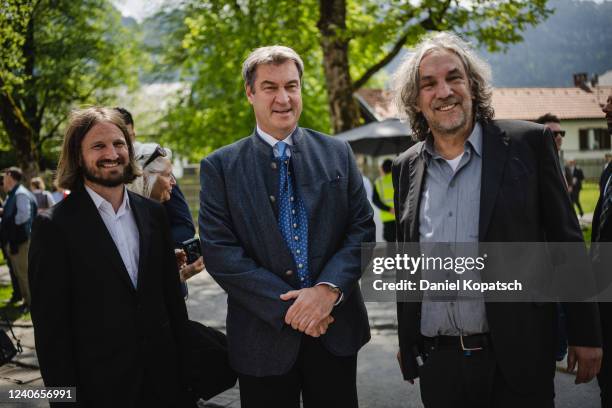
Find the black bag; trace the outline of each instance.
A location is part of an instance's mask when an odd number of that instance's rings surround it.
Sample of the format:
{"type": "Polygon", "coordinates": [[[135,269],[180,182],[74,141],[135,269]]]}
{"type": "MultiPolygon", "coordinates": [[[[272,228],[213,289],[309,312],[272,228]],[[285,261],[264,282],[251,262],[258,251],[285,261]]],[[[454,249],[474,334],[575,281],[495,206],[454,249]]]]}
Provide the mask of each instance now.
{"type": "Polygon", "coordinates": [[[237,375],[230,366],[228,357],[226,336],[221,332],[194,321],[189,320],[186,326],[184,336],[185,343],[184,364],[186,379],[192,393],[201,398],[207,400],[234,386],[237,380],[237,375]]]}
{"type": "Polygon", "coordinates": [[[3,316],[6,323],[7,324],[13,338],[16,342],[17,348],[9,337],[4,330],[0,329],[0,366],[1,366],[11,361],[17,354],[22,352],[22,348],[20,344],[20,340],[16,338],[16,337],[12,329],[12,325],[6,314],[3,313],[3,316]]]}

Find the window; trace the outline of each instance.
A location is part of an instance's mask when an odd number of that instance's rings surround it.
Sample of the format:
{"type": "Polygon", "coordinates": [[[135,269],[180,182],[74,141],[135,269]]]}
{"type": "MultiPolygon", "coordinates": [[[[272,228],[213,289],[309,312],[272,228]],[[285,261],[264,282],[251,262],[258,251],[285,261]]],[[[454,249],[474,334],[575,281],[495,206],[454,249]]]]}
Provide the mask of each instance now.
{"type": "Polygon", "coordinates": [[[610,150],[612,146],[610,135],[608,133],[607,129],[603,128],[590,128],[588,129],[579,129],[579,148],[581,151],[588,150],[610,150]]]}

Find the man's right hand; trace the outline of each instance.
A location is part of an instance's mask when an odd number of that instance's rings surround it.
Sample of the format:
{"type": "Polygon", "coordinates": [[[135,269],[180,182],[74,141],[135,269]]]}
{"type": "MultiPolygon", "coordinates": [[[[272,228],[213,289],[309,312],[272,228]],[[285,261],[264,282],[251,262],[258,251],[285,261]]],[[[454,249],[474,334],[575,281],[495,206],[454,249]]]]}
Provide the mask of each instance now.
{"type": "Polygon", "coordinates": [[[334,322],[334,318],[330,315],[327,316],[317,323],[313,321],[308,326],[305,331],[305,334],[315,338],[325,334],[330,324],[334,322]]]}

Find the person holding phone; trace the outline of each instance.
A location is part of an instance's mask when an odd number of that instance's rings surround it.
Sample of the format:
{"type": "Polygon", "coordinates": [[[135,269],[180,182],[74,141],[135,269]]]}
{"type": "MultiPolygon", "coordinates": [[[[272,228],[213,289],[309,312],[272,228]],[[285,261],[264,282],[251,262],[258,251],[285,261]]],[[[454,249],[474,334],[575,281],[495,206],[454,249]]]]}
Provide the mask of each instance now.
{"type": "MultiPolygon", "coordinates": [[[[170,154],[168,150],[156,144],[139,144],[135,155],[136,161],[142,169],[142,175],[134,180],[127,188],[143,196],[154,200],[163,203],[169,200],[176,182],[172,172],[172,164],[169,158],[170,154]]],[[[185,249],[175,249],[175,250],[181,281],[184,282],[204,269],[204,264],[202,256],[196,257],[190,259],[185,249]]],[[[184,242],[194,241],[193,239],[184,242]]],[[[193,250],[189,253],[193,254],[193,250]]]]}

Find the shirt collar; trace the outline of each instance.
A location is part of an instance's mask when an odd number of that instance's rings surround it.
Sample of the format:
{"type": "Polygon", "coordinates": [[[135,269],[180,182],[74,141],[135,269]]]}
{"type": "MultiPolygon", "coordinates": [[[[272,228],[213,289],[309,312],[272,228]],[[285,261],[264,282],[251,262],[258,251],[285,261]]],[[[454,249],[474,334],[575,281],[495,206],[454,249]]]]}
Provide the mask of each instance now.
{"type": "MultiPolygon", "coordinates": [[[[481,157],[482,153],[482,127],[480,123],[476,122],[470,135],[466,141],[465,140],[464,146],[469,144],[474,152],[481,157]]],[[[429,156],[435,158],[440,157],[438,153],[435,150],[433,143],[433,137],[430,132],[425,139],[425,147],[424,151],[428,153],[429,156]]]]}
{"type": "Polygon", "coordinates": [[[130,203],[128,197],[127,189],[124,185],[123,201],[115,215],[115,213],[111,203],[101,196],[88,186],[85,184],[85,188],[88,193],[93,201],[96,207],[100,211],[105,211],[110,209],[111,213],[118,217],[122,215],[131,209],[130,203]]]}
{"type": "MultiPolygon", "coordinates": [[[[280,141],[277,139],[265,132],[257,125],[256,130],[258,135],[268,144],[273,147],[280,141]]],[[[297,125],[282,141],[289,145],[293,145],[293,134],[297,128],[297,125]]]]}

